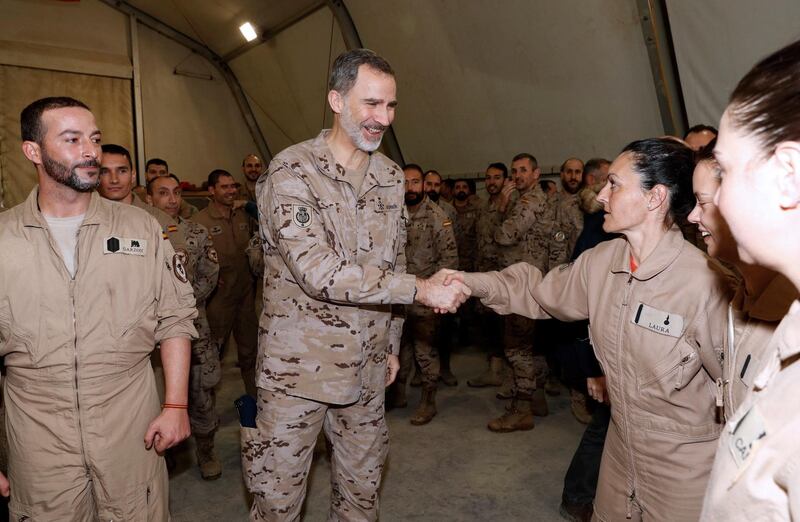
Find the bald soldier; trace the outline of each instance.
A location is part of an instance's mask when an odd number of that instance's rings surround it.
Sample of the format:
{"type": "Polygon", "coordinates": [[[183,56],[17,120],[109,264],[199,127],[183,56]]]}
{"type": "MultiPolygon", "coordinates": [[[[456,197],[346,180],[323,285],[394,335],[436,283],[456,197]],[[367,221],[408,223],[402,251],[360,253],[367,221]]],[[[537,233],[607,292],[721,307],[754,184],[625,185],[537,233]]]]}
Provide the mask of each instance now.
{"type": "MultiPolygon", "coordinates": [[[[14,521],[168,520],[168,478],[162,452],[189,436],[187,390],[194,301],[182,262],[152,216],[135,207],[111,202],[93,192],[101,173],[101,133],[89,108],[78,100],[64,97],[36,100],[21,113],[22,151],[37,171],[38,183],[25,202],[0,215],[0,351],[6,367],[3,383],[9,444],[10,516],[14,521]],[[158,342],[167,382],[165,400],[160,405],[149,356],[158,342]]],[[[8,495],[9,484],[0,474],[0,493],[8,495]]]]}
{"type": "MultiPolygon", "coordinates": [[[[494,240],[500,246],[501,264],[506,266],[523,261],[529,262],[546,273],[548,269],[548,237],[553,225],[552,210],[539,184],[540,171],[536,158],[529,153],[520,153],[513,158],[511,168],[514,183],[504,186],[500,193],[498,207],[504,215],[502,222],[495,232],[494,240]],[[510,205],[511,197],[515,189],[520,194],[514,205],[510,205]]],[[[544,356],[533,351],[534,320],[516,315],[507,315],[505,319],[505,353],[512,368],[513,377],[512,404],[506,413],[488,424],[490,430],[500,432],[534,429],[533,415],[547,415],[547,407],[543,387],[537,387],[537,383],[543,386],[547,373],[547,364],[544,356]]]]}
{"type": "Polygon", "coordinates": [[[258,411],[255,428],[242,427],[242,464],[246,485],[254,496],[250,520],[299,521],[315,442],[322,429],[331,443],[332,494],[329,520],[372,521],[379,517],[378,492],[389,441],[384,414],[384,388],[396,378],[403,317],[393,313],[392,304],[410,304],[415,301],[451,312],[467,297],[461,290],[440,285],[443,279],[425,280],[406,273],[405,249],[408,214],[404,204],[404,178],[399,166],[377,151],[384,133],[392,122],[397,101],[394,74],[389,64],[370,50],[354,49],[339,56],[333,64],[327,101],[334,114],[333,128],[279,153],[256,185],[265,267],[264,307],[260,321],[258,391],[258,411]]]}
{"type": "Polygon", "coordinates": [[[569,261],[578,238],[583,228],[583,212],[581,211],[578,193],[582,185],[584,165],[579,158],[569,158],[561,165],[560,174],[562,189],[553,199],[555,227],[551,230],[549,248],[549,266],[554,267],[569,261]]]}
{"type": "Polygon", "coordinates": [[[255,373],[258,327],[255,311],[255,281],[252,276],[246,251],[252,234],[250,219],[244,209],[234,206],[237,190],[235,179],[226,170],[216,169],[208,175],[208,188],[211,198],[209,205],[194,216],[193,220],[208,229],[219,258],[220,268],[218,284],[207,302],[207,313],[212,336],[224,347],[232,333],[236,342],[239,365],[246,392],[256,397],[255,373]]]}
{"type": "Polygon", "coordinates": [[[255,201],[256,197],[255,188],[257,180],[264,171],[262,162],[259,156],[253,154],[249,154],[242,160],[242,172],[244,176],[244,184],[240,185],[237,197],[238,200],[255,201]]]}
{"type": "MultiPolygon", "coordinates": [[[[408,273],[427,279],[442,268],[458,267],[458,255],[452,220],[425,195],[422,170],[418,165],[410,164],[404,168],[405,184],[405,201],[410,217],[410,222],[407,228],[406,256],[408,273]]],[[[439,321],[433,310],[418,304],[406,306],[406,321],[404,325],[400,355],[401,365],[396,381],[393,385],[396,392],[396,407],[405,406],[405,386],[415,359],[421,371],[422,389],[420,404],[410,421],[415,426],[429,423],[437,412],[435,399],[440,368],[439,355],[434,346],[439,321]]]]}
{"type": "Polygon", "coordinates": [[[216,397],[214,387],[219,383],[221,375],[218,340],[212,339],[206,313],[205,301],[217,285],[219,270],[218,257],[207,229],[202,225],[180,217],[182,195],[179,180],[173,174],[162,177],[156,177],[148,183],[148,203],[161,210],[177,221],[179,229],[186,239],[188,256],[185,265],[194,293],[198,314],[194,321],[198,335],[192,344],[192,351],[189,386],[189,414],[192,430],[196,443],[196,454],[202,478],[206,480],[215,480],[221,476],[222,466],[214,447],[214,436],[219,424],[219,418],[215,410],[216,397]]]}

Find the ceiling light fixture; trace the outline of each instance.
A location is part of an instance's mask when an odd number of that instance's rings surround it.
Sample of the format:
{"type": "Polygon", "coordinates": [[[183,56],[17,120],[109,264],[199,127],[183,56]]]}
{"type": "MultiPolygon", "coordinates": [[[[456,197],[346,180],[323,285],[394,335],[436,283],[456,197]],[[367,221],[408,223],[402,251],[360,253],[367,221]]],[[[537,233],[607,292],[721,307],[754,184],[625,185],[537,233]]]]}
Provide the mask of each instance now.
{"type": "Polygon", "coordinates": [[[254,28],[250,22],[246,22],[239,27],[240,31],[246,40],[246,41],[251,42],[257,38],[257,34],[254,28]]]}

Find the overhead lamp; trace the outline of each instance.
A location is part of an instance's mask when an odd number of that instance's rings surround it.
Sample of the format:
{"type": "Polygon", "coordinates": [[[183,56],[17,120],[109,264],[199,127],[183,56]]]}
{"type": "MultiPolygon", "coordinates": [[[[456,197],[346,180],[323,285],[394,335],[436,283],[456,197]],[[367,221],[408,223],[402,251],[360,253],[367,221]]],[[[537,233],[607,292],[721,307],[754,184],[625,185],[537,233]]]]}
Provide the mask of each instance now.
{"type": "Polygon", "coordinates": [[[251,42],[257,38],[257,34],[255,29],[250,22],[246,22],[239,27],[240,31],[247,42],[251,42]]]}

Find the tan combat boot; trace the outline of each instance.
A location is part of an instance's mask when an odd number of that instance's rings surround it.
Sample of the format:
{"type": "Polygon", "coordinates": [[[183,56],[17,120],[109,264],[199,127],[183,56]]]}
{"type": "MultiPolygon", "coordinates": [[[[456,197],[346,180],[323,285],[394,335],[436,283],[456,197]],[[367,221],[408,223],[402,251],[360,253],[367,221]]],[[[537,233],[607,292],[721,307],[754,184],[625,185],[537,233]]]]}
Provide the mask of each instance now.
{"type": "Polygon", "coordinates": [[[423,425],[429,423],[437,413],[435,402],[436,393],[437,389],[435,384],[433,385],[425,385],[422,391],[421,400],[419,405],[413,416],[411,417],[410,422],[413,425],[423,425]]]}
{"type": "Polygon", "coordinates": [[[215,480],[221,477],[222,471],[222,466],[214,448],[214,434],[203,436],[195,435],[196,449],[196,454],[201,475],[203,480],[215,480]]]}
{"type": "Polygon", "coordinates": [[[518,392],[512,401],[511,409],[499,418],[493,420],[488,423],[488,429],[495,432],[503,433],[507,432],[532,430],[534,427],[534,417],[531,404],[531,395],[518,392]]]}
{"type": "Polygon", "coordinates": [[[583,424],[588,424],[591,422],[592,416],[587,407],[587,396],[581,392],[573,389],[570,390],[571,398],[571,410],[577,421],[583,424]]]}
{"type": "Polygon", "coordinates": [[[480,388],[481,387],[497,387],[502,385],[503,381],[503,373],[504,363],[502,358],[496,357],[491,357],[489,363],[489,367],[486,371],[476,378],[467,381],[468,386],[480,388]]]}

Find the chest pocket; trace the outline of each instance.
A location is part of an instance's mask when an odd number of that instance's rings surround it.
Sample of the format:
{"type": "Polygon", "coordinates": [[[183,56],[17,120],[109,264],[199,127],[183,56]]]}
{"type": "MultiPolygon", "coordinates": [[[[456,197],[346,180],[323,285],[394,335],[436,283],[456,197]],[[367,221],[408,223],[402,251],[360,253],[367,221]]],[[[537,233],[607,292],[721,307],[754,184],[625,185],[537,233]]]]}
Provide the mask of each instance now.
{"type": "Polygon", "coordinates": [[[660,361],[651,368],[641,372],[637,379],[639,391],[646,394],[654,394],[664,397],[669,396],[672,392],[682,390],[695,376],[702,366],[702,362],[697,352],[692,349],[687,343],[679,342],[674,350],[666,357],[660,361]]]}

